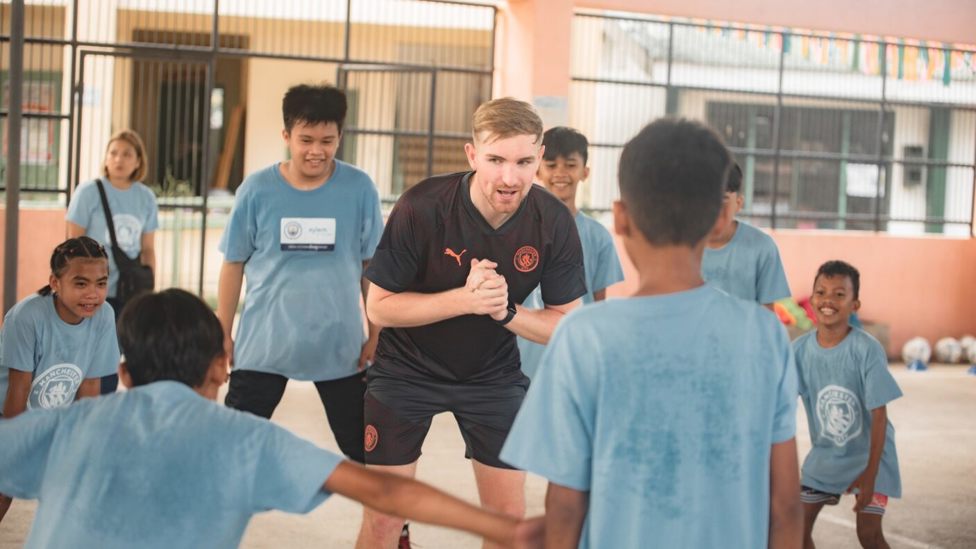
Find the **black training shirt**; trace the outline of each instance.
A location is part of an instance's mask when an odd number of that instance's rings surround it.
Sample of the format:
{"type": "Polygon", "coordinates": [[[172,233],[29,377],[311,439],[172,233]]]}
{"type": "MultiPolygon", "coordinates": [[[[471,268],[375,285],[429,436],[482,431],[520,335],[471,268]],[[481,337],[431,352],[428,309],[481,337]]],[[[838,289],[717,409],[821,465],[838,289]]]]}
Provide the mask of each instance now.
{"type": "MultiPolygon", "coordinates": [[[[554,305],[567,304],[586,293],[582,251],[574,219],[568,208],[542,187],[533,185],[515,213],[498,229],[492,228],[471,201],[469,187],[472,171],[430,178],[419,183],[401,196],[391,213],[379,244],[364,275],[372,282],[390,292],[437,293],[464,286],[470,270],[471,259],[488,259],[498,264],[496,271],[505,277],[511,302],[520,303],[541,283],[543,302],[554,305]]],[[[420,327],[383,329],[379,339],[376,368],[388,375],[456,381],[488,381],[516,373],[520,366],[515,335],[486,315],[464,315],[420,327]]]]}

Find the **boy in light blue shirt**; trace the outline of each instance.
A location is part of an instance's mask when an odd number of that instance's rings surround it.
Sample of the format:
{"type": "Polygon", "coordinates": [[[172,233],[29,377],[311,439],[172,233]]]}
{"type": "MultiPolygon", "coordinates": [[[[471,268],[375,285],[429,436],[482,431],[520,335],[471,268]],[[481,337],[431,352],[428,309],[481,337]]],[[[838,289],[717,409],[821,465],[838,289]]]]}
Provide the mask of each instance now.
{"type": "Polygon", "coordinates": [[[702,276],[706,282],[734,296],[761,304],[772,310],[773,302],[791,296],[790,290],[776,244],[770,236],[751,224],[735,219],[735,215],[743,208],[743,198],[740,192],[742,173],[738,164],[734,164],[727,183],[723,201],[723,218],[729,219],[709,237],[702,261],[702,276]]]}
{"type": "MultiPolygon", "coordinates": [[[[582,246],[587,293],[582,296],[583,305],[605,299],[607,287],[625,279],[613,240],[608,230],[598,221],[576,208],[576,196],[579,184],[588,178],[589,170],[587,165],[588,142],[585,136],[576,130],[568,127],[555,127],[546,131],[543,136],[544,153],[537,175],[538,181],[565,204],[573,214],[582,246]]],[[[545,347],[519,336],[518,341],[522,370],[530,379],[534,376],[545,347]]],[[[545,305],[542,299],[541,288],[537,287],[523,303],[523,307],[542,309],[545,305]]]]}
{"type": "Polygon", "coordinates": [[[795,439],[796,376],[786,330],[770,312],[704,284],[701,275],[701,257],[707,235],[722,223],[722,195],[732,159],[716,133],[696,122],[663,118],[644,128],[623,150],[619,167],[620,201],[614,203],[614,226],[641,278],[634,297],[594,304],[570,313],[557,328],[501,454],[502,460],[548,478],[546,547],[620,548],[683,547],[799,547],[802,529],[795,439]]]}
{"type": "Polygon", "coordinates": [[[297,437],[268,421],[212,403],[228,375],[221,323],[202,301],[185,291],[175,289],[136,297],[120,317],[120,337],[127,354],[119,376],[129,391],[87,400],[65,409],[32,411],[0,423],[0,492],[40,501],[26,546],[50,549],[81,547],[118,548],[237,547],[252,514],[273,509],[305,514],[334,492],[391,513],[469,531],[497,542],[522,547],[541,546],[541,520],[520,521],[497,512],[482,510],[415,481],[368,470],[297,437]]]}
{"type": "Polygon", "coordinates": [[[805,548],[813,549],[812,532],[817,516],[824,505],[836,505],[843,493],[856,493],[855,505],[857,535],[863,547],[888,547],[883,534],[882,520],[889,497],[901,498],[901,486],[893,426],[887,418],[887,404],[903,395],[889,370],[884,349],[876,339],[863,330],[850,325],[849,318],[859,307],[860,276],[856,268],[842,261],[829,261],[820,266],[815,278],[811,303],[818,321],[817,330],[803,335],[793,343],[799,377],[799,390],[807,415],[812,447],[803,464],[801,498],[804,504],[805,548]]]}
{"type": "Polygon", "coordinates": [[[284,137],[291,158],[250,175],[237,190],[236,201],[219,247],[224,256],[218,289],[218,315],[225,330],[225,339],[234,369],[225,402],[228,406],[269,418],[282,397],[288,379],[314,381],[333,432],[342,452],[359,463],[364,461],[364,423],[363,416],[365,384],[361,371],[374,356],[380,330],[370,323],[368,337],[364,337],[360,300],[367,286],[362,274],[382,234],[382,218],[377,190],[368,174],[335,158],[348,105],[344,93],[335,87],[301,85],[290,88],[283,98],[284,137]],[[244,278],[248,286],[234,346],[231,332],[244,278]]]}

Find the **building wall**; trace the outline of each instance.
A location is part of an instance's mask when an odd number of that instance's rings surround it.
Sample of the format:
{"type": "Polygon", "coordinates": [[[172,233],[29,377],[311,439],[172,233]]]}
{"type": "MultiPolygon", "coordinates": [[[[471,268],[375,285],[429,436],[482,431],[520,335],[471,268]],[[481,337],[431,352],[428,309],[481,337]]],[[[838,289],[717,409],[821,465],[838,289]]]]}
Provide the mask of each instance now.
{"type": "MultiPolygon", "coordinates": [[[[650,2],[643,0],[578,0],[576,7],[720,20],[831,31],[880,35],[970,44],[976,42],[972,21],[976,21],[976,3],[966,0],[932,0],[924,4],[924,8],[916,0],[865,0],[855,3],[838,0],[825,0],[818,2],[795,0],[774,1],[766,0],[742,0],[735,2],[715,2],[711,0],[657,0],[650,2]]],[[[538,2],[557,2],[561,0],[534,0],[538,2]]]]}
{"type": "MultiPolygon", "coordinates": [[[[66,236],[65,210],[60,208],[52,209],[31,209],[22,207],[19,212],[18,258],[17,299],[20,300],[34,292],[47,283],[50,271],[49,266],[51,254],[56,246],[65,240],[66,236]]],[[[6,219],[6,209],[0,206],[0,227],[4,226],[6,219]]],[[[5,252],[5,241],[0,237],[0,258],[5,252]]],[[[2,301],[4,290],[0,286],[0,301],[2,301]]]]}
{"type": "MultiPolygon", "coordinates": [[[[793,297],[797,299],[810,296],[814,276],[819,266],[827,260],[840,259],[853,264],[861,272],[860,317],[864,320],[886,324],[890,329],[889,356],[898,357],[905,342],[912,337],[923,336],[933,343],[940,338],[948,336],[957,338],[965,334],[976,334],[976,316],[971,309],[976,300],[976,290],[972,270],[976,263],[976,240],[939,237],[900,237],[850,231],[820,231],[778,230],[771,233],[779,248],[793,297]]],[[[637,275],[618,239],[617,248],[623,262],[626,280],[608,289],[608,296],[620,297],[632,294],[637,289],[637,275]]]]}

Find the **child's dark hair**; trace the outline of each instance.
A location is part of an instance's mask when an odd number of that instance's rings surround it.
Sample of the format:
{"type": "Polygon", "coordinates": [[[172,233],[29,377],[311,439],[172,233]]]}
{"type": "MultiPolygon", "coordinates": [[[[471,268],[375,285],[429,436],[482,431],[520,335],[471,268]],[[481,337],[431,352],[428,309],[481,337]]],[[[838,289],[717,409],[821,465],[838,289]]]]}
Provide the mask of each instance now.
{"type": "MultiPolygon", "coordinates": [[[[59,278],[64,275],[68,268],[70,260],[78,258],[89,259],[108,259],[105,248],[92,238],[84,236],[71,238],[58,245],[54,250],[50,259],[50,269],[55,278],[59,278]]],[[[46,285],[36,292],[43,296],[51,295],[52,290],[50,285],[46,285]]]]}
{"type": "Polygon", "coordinates": [[[619,167],[619,179],[620,193],[631,218],[647,240],[654,245],[697,245],[713,227],[719,215],[731,162],[730,154],[717,133],[698,122],[675,118],[662,118],[648,125],[626,144],[621,155],[619,167]]]}
{"type": "Polygon", "coordinates": [[[845,276],[851,279],[853,290],[853,299],[859,299],[860,276],[859,272],[855,267],[848,263],[840,260],[832,260],[824,263],[820,266],[815,277],[814,282],[821,276],[831,277],[838,276],[845,276]]]}
{"type": "Polygon", "coordinates": [[[314,86],[303,84],[292,87],[285,93],[282,103],[282,111],[285,130],[290,132],[296,123],[302,123],[307,125],[334,122],[341,134],[347,111],[347,100],[344,92],[333,86],[324,85],[320,86],[314,86]]]}
{"type": "Polygon", "coordinates": [[[741,189],[741,185],[743,176],[742,170],[737,162],[733,162],[732,167],[729,173],[725,189],[728,192],[732,192],[739,193],[741,189]]]}
{"type": "Polygon", "coordinates": [[[543,158],[550,161],[554,160],[559,157],[567,158],[574,153],[579,153],[585,166],[588,159],[588,140],[583,134],[573,128],[562,126],[557,126],[545,131],[543,135],[543,146],[545,147],[543,158]]]}
{"type": "Polygon", "coordinates": [[[223,330],[213,311],[199,298],[183,290],[170,289],[157,293],[140,294],[125,306],[118,320],[119,343],[124,350],[126,365],[133,382],[137,386],[164,380],[176,381],[192,387],[198,387],[203,384],[212,361],[223,354],[223,330]]]}

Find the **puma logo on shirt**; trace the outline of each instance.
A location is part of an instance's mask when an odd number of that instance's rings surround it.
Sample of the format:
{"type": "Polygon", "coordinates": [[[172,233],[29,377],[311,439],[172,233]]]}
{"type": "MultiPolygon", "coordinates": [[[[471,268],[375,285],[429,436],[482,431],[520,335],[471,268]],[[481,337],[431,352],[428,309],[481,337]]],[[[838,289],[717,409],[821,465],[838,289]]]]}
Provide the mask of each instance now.
{"type": "Polygon", "coordinates": [[[445,248],[444,253],[446,255],[448,255],[456,259],[458,266],[462,265],[461,264],[461,256],[468,250],[464,249],[460,253],[456,253],[449,248],[445,248]]]}

